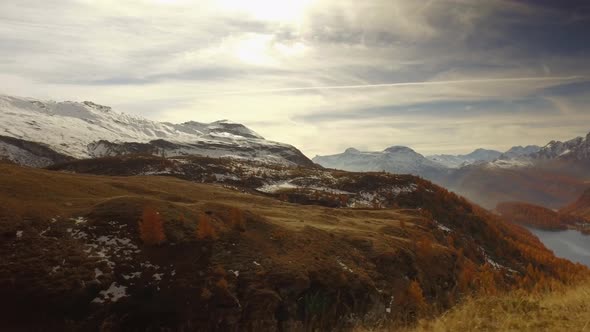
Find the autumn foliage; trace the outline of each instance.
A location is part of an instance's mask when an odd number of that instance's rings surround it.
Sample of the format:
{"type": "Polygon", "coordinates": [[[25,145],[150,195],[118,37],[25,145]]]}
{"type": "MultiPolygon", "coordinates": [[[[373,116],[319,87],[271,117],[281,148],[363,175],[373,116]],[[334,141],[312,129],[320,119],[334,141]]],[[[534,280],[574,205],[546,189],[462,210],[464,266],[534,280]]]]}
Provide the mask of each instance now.
{"type": "Polygon", "coordinates": [[[238,208],[232,208],[230,211],[230,219],[232,226],[236,229],[241,231],[245,231],[246,230],[245,225],[245,218],[243,210],[242,210],[238,208]]]}
{"type": "Polygon", "coordinates": [[[154,209],[150,207],[146,207],[143,212],[142,218],[139,223],[139,227],[140,237],[144,244],[151,245],[156,245],[160,244],[166,240],[163,225],[163,221],[159,213],[154,209]]]}
{"type": "Polygon", "coordinates": [[[407,321],[414,321],[417,317],[421,316],[427,312],[428,308],[428,304],[423,293],[423,290],[419,282],[413,279],[408,285],[406,289],[397,297],[396,305],[401,308],[400,314],[402,314],[401,319],[407,321]]]}
{"type": "Polygon", "coordinates": [[[200,213],[199,219],[197,227],[195,231],[195,234],[198,239],[215,239],[217,238],[217,234],[211,223],[211,217],[204,213],[200,213]]]}
{"type": "Polygon", "coordinates": [[[505,218],[509,221],[520,224],[548,230],[557,230],[566,229],[568,225],[571,225],[576,223],[586,221],[582,218],[573,216],[565,213],[558,212],[542,207],[525,203],[513,202],[499,203],[496,210],[505,218]]]}

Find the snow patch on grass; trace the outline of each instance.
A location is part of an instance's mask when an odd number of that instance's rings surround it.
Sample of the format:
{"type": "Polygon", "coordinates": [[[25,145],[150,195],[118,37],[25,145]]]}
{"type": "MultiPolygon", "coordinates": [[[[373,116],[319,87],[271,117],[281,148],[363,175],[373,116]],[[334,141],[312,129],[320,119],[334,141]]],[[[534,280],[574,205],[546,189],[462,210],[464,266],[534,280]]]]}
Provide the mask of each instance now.
{"type": "Polygon", "coordinates": [[[126,292],[127,286],[119,285],[115,282],[113,282],[108,289],[99,292],[99,296],[92,300],[93,303],[104,303],[107,301],[116,302],[122,298],[128,296],[126,292]]]}

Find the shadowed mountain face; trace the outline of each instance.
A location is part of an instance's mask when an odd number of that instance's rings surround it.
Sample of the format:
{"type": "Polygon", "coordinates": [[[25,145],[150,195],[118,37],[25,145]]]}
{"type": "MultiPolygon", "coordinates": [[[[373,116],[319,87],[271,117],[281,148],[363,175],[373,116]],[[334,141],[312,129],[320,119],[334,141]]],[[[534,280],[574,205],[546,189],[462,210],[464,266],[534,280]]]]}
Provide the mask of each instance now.
{"type": "Polygon", "coordinates": [[[187,155],[245,158],[272,163],[312,166],[312,162],[293,146],[269,141],[243,125],[224,120],[206,124],[192,121],[179,124],[161,123],[112,111],[110,107],[98,105],[91,102],[45,102],[36,100],[4,96],[0,96],[0,131],[5,136],[20,140],[20,145],[14,145],[15,140],[3,140],[0,155],[7,159],[33,166],[43,166],[53,163],[52,159],[47,157],[47,151],[54,151],[50,154],[80,159],[136,153],[146,153],[170,156],[187,155]],[[42,151],[38,149],[23,150],[23,142],[28,142],[26,146],[43,145],[42,151]]]}
{"type": "Polygon", "coordinates": [[[590,189],[588,189],[574,202],[566,206],[559,211],[565,213],[566,213],[587,218],[590,219],[590,189]]]}
{"type": "Polygon", "coordinates": [[[3,158],[18,164],[34,167],[45,167],[57,163],[61,163],[75,159],[73,157],[56,152],[42,143],[31,142],[12,137],[0,136],[0,159],[3,158]]]}

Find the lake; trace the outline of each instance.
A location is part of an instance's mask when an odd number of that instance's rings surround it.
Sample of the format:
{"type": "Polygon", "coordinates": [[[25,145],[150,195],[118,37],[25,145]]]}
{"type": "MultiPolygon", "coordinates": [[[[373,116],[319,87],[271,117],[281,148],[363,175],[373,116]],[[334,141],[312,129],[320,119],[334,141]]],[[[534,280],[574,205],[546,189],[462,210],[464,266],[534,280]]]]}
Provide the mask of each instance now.
{"type": "Polygon", "coordinates": [[[527,228],[540,239],[546,247],[553,251],[556,256],[568,259],[574,262],[578,262],[590,267],[590,236],[584,235],[580,232],[574,230],[556,231],[545,231],[531,228],[527,228]]]}

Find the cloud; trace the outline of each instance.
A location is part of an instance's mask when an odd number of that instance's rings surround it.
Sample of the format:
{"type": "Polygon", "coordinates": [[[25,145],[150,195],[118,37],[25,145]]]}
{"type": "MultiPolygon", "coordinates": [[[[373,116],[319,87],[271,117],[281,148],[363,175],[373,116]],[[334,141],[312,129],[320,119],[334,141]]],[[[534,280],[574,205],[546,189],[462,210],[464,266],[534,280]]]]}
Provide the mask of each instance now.
{"type": "Polygon", "coordinates": [[[396,144],[405,144],[424,152],[464,152],[479,147],[505,147],[511,144],[542,144],[551,139],[572,137],[587,132],[590,69],[589,10],[586,3],[574,1],[567,6],[544,1],[503,1],[434,0],[423,2],[404,0],[328,0],[280,2],[265,0],[240,1],[142,0],[117,1],[61,0],[0,2],[0,93],[49,99],[90,100],[113,106],[117,110],[164,121],[211,121],[225,117],[245,123],[267,138],[294,144],[310,155],[332,153],[350,146],[379,149],[396,144]]]}

